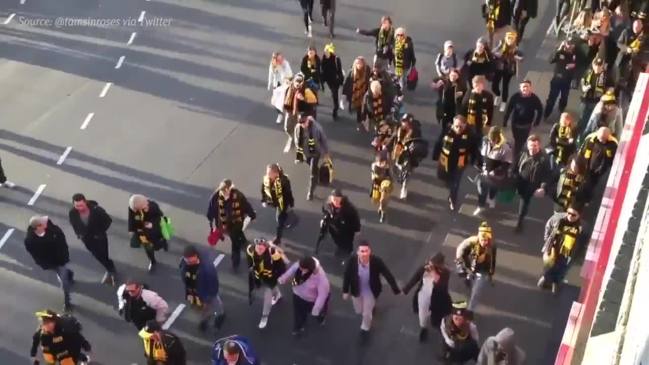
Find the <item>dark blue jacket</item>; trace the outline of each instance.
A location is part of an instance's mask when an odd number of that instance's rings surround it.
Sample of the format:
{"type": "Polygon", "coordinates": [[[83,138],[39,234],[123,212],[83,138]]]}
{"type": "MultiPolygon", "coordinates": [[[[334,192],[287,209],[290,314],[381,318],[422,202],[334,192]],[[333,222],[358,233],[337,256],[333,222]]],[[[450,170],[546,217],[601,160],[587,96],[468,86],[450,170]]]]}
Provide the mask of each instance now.
{"type": "MultiPolygon", "coordinates": [[[[197,277],[197,283],[196,287],[197,293],[202,302],[214,297],[219,293],[219,281],[217,271],[214,265],[214,260],[211,254],[203,250],[199,250],[199,258],[200,262],[197,277]]],[[[182,258],[179,265],[181,273],[181,280],[184,280],[187,268],[186,262],[182,258]]]]}
{"type": "Polygon", "coordinates": [[[237,365],[260,365],[261,361],[252,348],[247,338],[237,335],[233,335],[228,337],[222,338],[216,341],[212,350],[212,365],[228,365],[224,358],[223,348],[228,341],[235,342],[241,351],[237,365]]]}

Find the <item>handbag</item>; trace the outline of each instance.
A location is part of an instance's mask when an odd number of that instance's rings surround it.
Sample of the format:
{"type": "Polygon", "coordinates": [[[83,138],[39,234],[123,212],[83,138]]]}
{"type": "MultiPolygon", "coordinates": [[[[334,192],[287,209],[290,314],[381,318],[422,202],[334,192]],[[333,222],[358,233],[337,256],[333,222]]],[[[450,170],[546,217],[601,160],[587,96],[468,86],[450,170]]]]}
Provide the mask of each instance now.
{"type": "Polygon", "coordinates": [[[166,216],[163,216],[160,221],[160,225],[161,233],[162,237],[166,240],[170,240],[175,233],[175,229],[172,224],[170,218],[166,216]]]}
{"type": "Polygon", "coordinates": [[[418,80],[418,72],[415,66],[413,66],[408,73],[406,83],[408,90],[415,90],[417,86],[418,80]]]}
{"type": "Polygon", "coordinates": [[[318,175],[320,184],[326,186],[330,185],[334,179],[334,171],[333,164],[331,159],[326,159],[320,166],[318,175]]]}
{"type": "Polygon", "coordinates": [[[219,243],[217,242],[224,240],[224,233],[221,229],[217,228],[214,228],[209,234],[207,238],[207,241],[210,246],[215,246],[219,243]]]}

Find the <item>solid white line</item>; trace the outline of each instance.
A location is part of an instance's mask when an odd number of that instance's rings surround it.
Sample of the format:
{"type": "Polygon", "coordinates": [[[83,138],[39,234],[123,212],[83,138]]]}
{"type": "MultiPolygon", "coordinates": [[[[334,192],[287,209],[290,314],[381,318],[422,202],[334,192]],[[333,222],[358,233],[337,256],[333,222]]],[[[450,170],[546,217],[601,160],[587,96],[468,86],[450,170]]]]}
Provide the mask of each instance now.
{"type": "Polygon", "coordinates": [[[67,147],[63,154],[62,154],[57,162],[57,165],[62,165],[65,160],[71,151],[72,149],[72,147],[68,146],[70,147],[67,147]]]}
{"type": "Polygon", "coordinates": [[[11,13],[13,14],[10,14],[6,20],[2,23],[6,25],[10,23],[13,18],[14,18],[16,14],[15,13],[11,13]]]}
{"type": "Polygon", "coordinates": [[[127,43],[127,46],[131,45],[133,42],[135,38],[137,33],[136,32],[132,32],[132,33],[127,43]]]}
{"type": "Polygon", "coordinates": [[[40,195],[42,194],[46,187],[46,184],[41,184],[36,191],[27,204],[29,206],[33,206],[40,195]]]}
{"type": "Polygon", "coordinates": [[[214,267],[217,267],[223,259],[225,255],[223,254],[219,254],[215,259],[213,263],[214,267]]]}
{"type": "Polygon", "coordinates": [[[103,89],[102,90],[99,96],[101,98],[105,97],[108,91],[112,84],[111,82],[107,82],[103,89]]]}
{"type": "Polygon", "coordinates": [[[90,122],[94,116],[94,113],[90,112],[92,113],[89,113],[82,124],[80,128],[81,130],[85,130],[90,122]]]}
{"type": "Polygon", "coordinates": [[[141,23],[143,22],[144,18],[146,12],[145,11],[141,11],[141,13],[138,19],[138,22],[141,23]]]}
{"type": "Polygon", "coordinates": [[[185,304],[179,304],[178,306],[164,324],[163,323],[162,329],[167,330],[170,328],[173,323],[178,317],[185,307],[185,304]]]}
{"type": "Polygon", "coordinates": [[[13,228],[9,228],[0,240],[0,250],[8,240],[13,233],[15,229],[13,228]]]}
{"type": "Polygon", "coordinates": [[[120,69],[125,59],[125,56],[121,56],[118,61],[115,67],[115,69],[120,69]]]}

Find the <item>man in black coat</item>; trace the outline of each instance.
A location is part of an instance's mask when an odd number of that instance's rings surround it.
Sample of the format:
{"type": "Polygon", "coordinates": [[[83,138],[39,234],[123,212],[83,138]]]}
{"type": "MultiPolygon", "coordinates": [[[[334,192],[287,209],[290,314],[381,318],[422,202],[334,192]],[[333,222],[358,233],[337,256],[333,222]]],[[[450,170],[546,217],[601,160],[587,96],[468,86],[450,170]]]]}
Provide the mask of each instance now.
{"type": "Polygon", "coordinates": [[[261,202],[263,207],[269,206],[276,207],[276,219],[277,223],[276,234],[273,244],[280,245],[284,228],[290,227],[287,223],[289,212],[294,206],[294,199],[289,178],[284,173],[282,169],[277,163],[267,165],[266,172],[262,180],[261,193],[261,202]]]}
{"type": "Polygon", "coordinates": [[[552,176],[550,164],[550,159],[541,147],[541,143],[540,139],[537,135],[533,134],[527,138],[527,149],[522,151],[514,168],[513,174],[516,178],[516,185],[520,199],[518,216],[518,220],[515,231],[521,233],[523,226],[523,221],[527,214],[532,197],[543,197],[548,188],[548,184],[552,176]]]}
{"type": "Polygon", "coordinates": [[[538,11],[538,0],[516,0],[514,4],[513,16],[513,20],[515,29],[518,34],[517,42],[520,44],[524,34],[525,28],[529,20],[536,18],[538,11]]]}
{"type": "Polygon", "coordinates": [[[344,272],[342,289],[343,293],[343,299],[347,300],[351,295],[355,312],[363,316],[360,331],[361,339],[365,340],[368,336],[371,325],[373,313],[376,301],[380,295],[382,290],[382,284],[380,278],[381,275],[387,280],[395,295],[399,295],[401,291],[394,277],[382,259],[372,254],[369,242],[363,240],[359,245],[357,254],[351,256],[346,263],[344,272]]]}
{"type": "Polygon", "coordinates": [[[77,236],[84,244],[88,250],[106,270],[102,280],[103,284],[110,283],[110,285],[115,286],[115,265],[109,256],[107,231],[112,222],[111,218],[103,208],[95,201],[86,199],[82,193],[77,193],[72,196],[73,207],[69,212],[69,220],[77,236]]]}
{"type": "Polygon", "coordinates": [[[346,256],[352,253],[355,234],[360,231],[361,226],[359,214],[357,210],[347,197],[343,195],[341,190],[337,189],[332,191],[327,203],[323,207],[324,216],[323,220],[328,226],[328,231],[331,235],[332,239],[336,245],[336,254],[340,256],[346,256]]]}
{"type": "Polygon", "coordinates": [[[29,224],[24,242],[26,249],[32,257],[37,265],[44,270],[50,270],[55,271],[61,284],[64,295],[64,311],[69,312],[72,307],[70,299],[70,288],[74,281],[74,272],[65,266],[69,261],[69,254],[67,242],[63,231],[57,226],[46,216],[34,216],[29,219],[29,224]]]}

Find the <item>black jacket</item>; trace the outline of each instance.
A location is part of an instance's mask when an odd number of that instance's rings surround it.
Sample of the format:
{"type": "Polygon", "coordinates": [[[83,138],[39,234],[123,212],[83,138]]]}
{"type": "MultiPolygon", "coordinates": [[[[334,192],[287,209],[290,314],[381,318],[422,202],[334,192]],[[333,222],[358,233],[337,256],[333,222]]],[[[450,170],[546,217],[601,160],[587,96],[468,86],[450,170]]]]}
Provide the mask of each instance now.
{"type": "MultiPolygon", "coordinates": [[[[433,325],[439,326],[439,322],[442,318],[451,313],[452,301],[449,292],[448,284],[450,279],[450,273],[448,269],[439,271],[440,278],[439,281],[435,283],[432,291],[430,304],[429,308],[432,314],[435,318],[433,321],[433,325]]],[[[412,299],[413,311],[417,314],[419,307],[418,295],[423,285],[422,279],[425,271],[424,266],[421,266],[413,275],[406,285],[403,287],[403,291],[406,295],[416,286],[412,299]]]]}
{"type": "Polygon", "coordinates": [[[163,241],[160,223],[161,220],[164,215],[159,206],[155,201],[149,199],[149,209],[141,214],[135,212],[129,208],[128,211],[128,231],[134,233],[139,237],[144,236],[151,244],[157,244],[163,241]],[[152,228],[145,228],[145,222],[149,222],[152,224],[152,228]]]}
{"type": "Polygon", "coordinates": [[[322,210],[331,217],[330,226],[330,233],[333,235],[352,235],[361,230],[361,224],[359,214],[354,205],[345,197],[342,201],[341,208],[336,210],[331,203],[326,203],[322,210]]]}
{"type": "MultiPolygon", "coordinates": [[[[499,9],[498,14],[495,20],[494,28],[499,29],[504,27],[510,25],[512,16],[512,6],[510,0],[489,0],[489,4],[499,2],[499,9]]],[[[488,9],[486,3],[483,7],[483,18],[488,19],[487,13],[488,9]]]]}
{"type": "Polygon", "coordinates": [[[281,194],[283,200],[282,203],[283,207],[280,207],[280,202],[273,182],[269,182],[270,196],[268,193],[266,185],[267,181],[265,176],[261,186],[261,202],[270,205],[279,209],[282,211],[286,211],[289,207],[290,208],[294,207],[294,198],[292,193],[291,184],[289,179],[284,173],[280,173],[279,177],[282,191],[281,194]]]}
{"type": "Polygon", "coordinates": [[[321,70],[322,84],[326,83],[331,86],[335,87],[339,87],[343,84],[344,80],[343,70],[340,57],[333,54],[328,58],[323,56],[321,62],[321,70]]]}
{"type": "Polygon", "coordinates": [[[481,94],[475,94],[470,90],[466,91],[463,98],[459,114],[463,115],[467,120],[468,125],[473,125],[470,121],[469,112],[471,108],[470,102],[471,98],[476,98],[474,128],[475,126],[477,132],[481,135],[483,127],[492,125],[494,106],[494,97],[492,93],[484,89],[481,94]],[[483,116],[486,116],[486,125],[485,121],[483,116]]]}
{"type": "Polygon", "coordinates": [[[321,61],[318,55],[315,56],[315,65],[311,68],[308,67],[308,57],[309,56],[305,55],[302,60],[300,70],[304,75],[304,80],[308,83],[311,79],[318,87],[322,87],[323,81],[321,75],[321,61]]]}
{"type": "Polygon", "coordinates": [[[74,325],[67,323],[71,322],[60,317],[56,322],[55,328],[53,333],[42,333],[40,327],[34,334],[32,340],[32,346],[29,353],[33,357],[37,356],[39,344],[41,346],[43,353],[52,354],[58,361],[68,357],[72,357],[75,361],[79,361],[82,349],[87,352],[91,352],[91,345],[82,334],[79,328],[74,328],[74,325]]]}
{"type": "Polygon", "coordinates": [[[567,66],[571,64],[576,65],[577,61],[577,57],[574,51],[569,52],[561,48],[556,51],[552,55],[550,59],[550,63],[555,65],[554,70],[554,75],[553,77],[561,79],[572,80],[575,74],[575,67],[568,69],[567,66]]]}
{"type": "Polygon", "coordinates": [[[522,10],[526,10],[528,18],[536,18],[538,13],[538,0],[515,0],[513,8],[513,17],[519,17],[522,10]]]}
{"type": "Polygon", "coordinates": [[[96,201],[88,200],[87,204],[90,211],[87,224],[82,221],[79,213],[76,209],[72,208],[69,213],[69,220],[77,237],[85,243],[91,242],[95,239],[106,237],[106,232],[112,223],[112,219],[107,213],[96,201]]]}
{"type": "Polygon", "coordinates": [[[529,152],[525,149],[521,153],[518,161],[514,167],[515,169],[513,173],[517,178],[519,192],[526,192],[531,193],[535,190],[542,187],[546,189],[549,188],[548,183],[551,182],[552,176],[552,172],[550,164],[550,159],[546,153],[542,150],[534,156],[530,156],[529,152]]]}
{"type": "MultiPolygon", "coordinates": [[[[215,192],[210,199],[206,215],[211,228],[215,225],[220,228],[225,224],[229,230],[240,228],[243,220],[247,216],[252,219],[256,219],[256,213],[244,194],[236,188],[232,188],[230,193],[232,197],[235,194],[236,194],[238,200],[238,204],[242,214],[242,221],[237,224],[233,223],[233,215],[227,216],[227,221],[223,222],[221,221],[218,198],[219,193],[215,192]],[[235,227],[237,225],[240,227],[235,227]]],[[[230,198],[226,203],[226,207],[231,206],[232,204],[232,198],[230,198]]]]}
{"type": "MultiPolygon", "coordinates": [[[[342,94],[346,96],[350,102],[353,94],[353,69],[350,69],[347,74],[344,80],[342,94]]],[[[369,88],[370,79],[371,73],[371,68],[366,65],[365,68],[365,83],[367,88],[369,88]]]]}
{"type": "Polygon", "coordinates": [[[539,97],[533,93],[527,97],[524,97],[521,92],[516,92],[507,103],[505,114],[503,121],[503,126],[506,127],[510,118],[512,122],[512,127],[522,127],[527,128],[533,125],[538,126],[541,121],[543,113],[543,106],[539,97]]]}
{"type": "Polygon", "coordinates": [[[30,253],[36,264],[43,269],[46,270],[65,265],[69,262],[69,252],[67,242],[63,231],[57,226],[53,224],[49,219],[43,238],[36,235],[32,226],[28,227],[24,242],[26,250],[30,253]]]}
{"type": "Polygon", "coordinates": [[[439,91],[439,97],[437,103],[437,116],[440,121],[444,118],[449,121],[458,114],[464,97],[467,92],[466,83],[462,80],[458,79],[454,84],[448,78],[435,78],[435,82],[442,80],[444,84],[439,91]],[[457,95],[458,91],[462,93],[461,95],[457,95]]]}
{"type": "MultiPolygon", "coordinates": [[[[164,364],[167,365],[186,365],[186,352],[182,343],[178,337],[172,333],[167,331],[163,330],[160,335],[162,340],[162,344],[166,354],[167,355],[167,359],[164,364]]],[[[147,358],[147,365],[156,365],[159,363],[154,360],[150,358],[147,358]]]]}
{"type": "MultiPolygon", "coordinates": [[[[369,283],[372,293],[376,299],[380,296],[382,289],[382,284],[380,278],[381,274],[385,278],[395,294],[399,294],[400,290],[394,277],[381,258],[374,255],[370,255],[369,272],[369,283]]],[[[354,297],[358,297],[360,294],[360,287],[358,271],[358,257],[355,253],[348,260],[345,265],[345,270],[343,278],[343,283],[342,290],[344,294],[350,294],[354,297]]]]}
{"type": "Polygon", "coordinates": [[[380,45],[379,38],[381,27],[368,30],[359,29],[359,33],[366,36],[370,36],[375,38],[375,53],[377,57],[381,59],[392,60],[393,58],[394,34],[395,29],[391,28],[386,34],[385,41],[380,45]]]}

